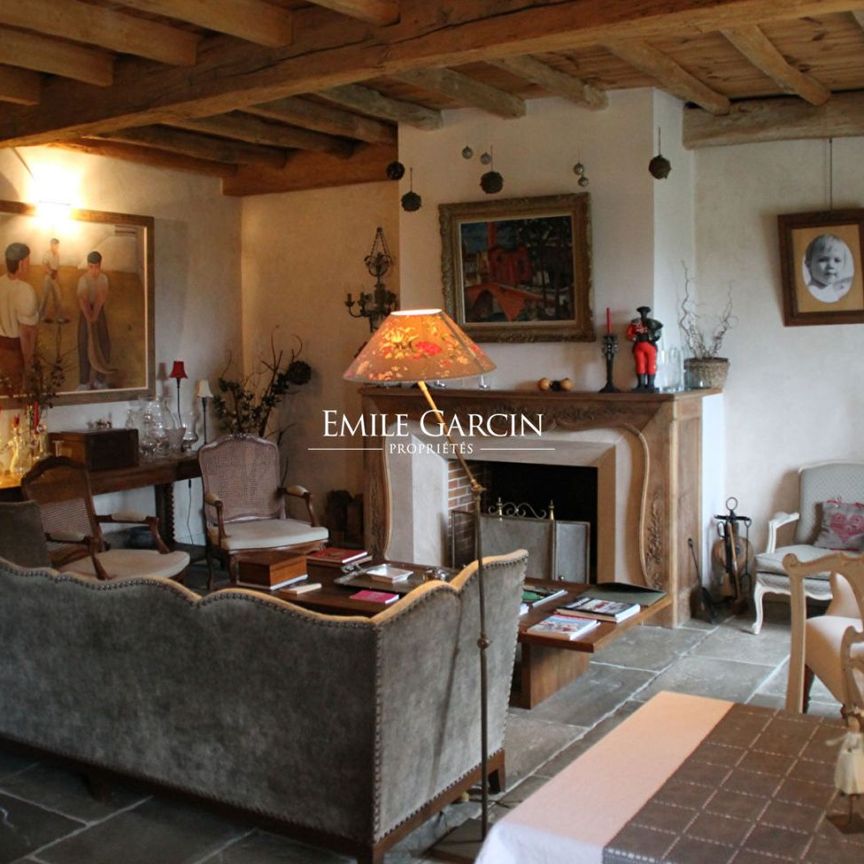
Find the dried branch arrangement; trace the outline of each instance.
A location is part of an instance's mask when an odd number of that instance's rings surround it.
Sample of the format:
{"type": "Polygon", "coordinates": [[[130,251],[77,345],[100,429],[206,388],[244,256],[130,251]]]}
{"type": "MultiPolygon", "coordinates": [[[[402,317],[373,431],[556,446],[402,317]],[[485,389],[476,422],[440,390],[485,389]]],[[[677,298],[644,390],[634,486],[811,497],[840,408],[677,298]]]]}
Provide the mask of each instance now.
{"type": "MultiPolygon", "coordinates": [[[[217,381],[218,393],[213,400],[214,411],[222,426],[229,433],[250,433],[265,437],[272,411],[286,395],[290,395],[296,388],[309,382],[312,373],[311,366],[300,358],[302,351],[302,341],[296,336],[297,345],[287,357],[284,349],[276,349],[273,333],[271,334],[269,358],[261,358],[257,369],[248,375],[238,379],[227,378],[226,374],[231,364],[231,358],[217,381]]],[[[281,435],[281,431],[277,436],[277,442],[281,435]]]]}
{"type": "Polygon", "coordinates": [[[718,358],[725,335],[737,322],[737,317],[733,314],[732,291],[730,283],[724,307],[718,315],[705,315],[698,312],[698,305],[692,295],[694,280],[683,261],[684,275],[684,295],[681,305],[681,314],[678,320],[679,327],[684,335],[684,340],[691,356],[700,359],[718,358]]]}

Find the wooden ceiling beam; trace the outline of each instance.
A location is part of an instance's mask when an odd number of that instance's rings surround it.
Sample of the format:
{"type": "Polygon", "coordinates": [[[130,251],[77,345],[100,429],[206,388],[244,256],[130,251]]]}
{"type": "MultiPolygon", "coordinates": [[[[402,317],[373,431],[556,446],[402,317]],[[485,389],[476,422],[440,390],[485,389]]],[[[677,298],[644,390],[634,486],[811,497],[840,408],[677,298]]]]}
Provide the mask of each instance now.
{"type": "Polygon", "coordinates": [[[278,168],[284,167],[287,155],[284,151],[274,148],[243,143],[160,127],[142,127],[133,129],[126,129],[104,136],[108,140],[118,141],[122,143],[140,145],[200,159],[231,164],[252,164],[278,168]]]}
{"type": "Polygon", "coordinates": [[[724,37],[754,65],[768,76],[785,92],[798,96],[813,105],[824,104],[831,96],[831,91],[812,77],[803,73],[788,62],[759,27],[754,26],[723,30],[724,37]]]}
{"type": "Polygon", "coordinates": [[[564,98],[591,109],[602,109],[608,107],[608,99],[605,92],[594,87],[580,79],[562,72],[530,56],[504,58],[490,61],[491,65],[504,70],[511,74],[535,84],[550,94],[564,98]]]}
{"type": "Polygon", "coordinates": [[[25,0],[0,0],[0,24],[16,27],[86,43],[94,43],[112,51],[131,54],[174,65],[194,65],[199,38],[190,32],[77,0],[25,0]]]}
{"type": "Polygon", "coordinates": [[[331,106],[327,106],[297,97],[289,97],[260,105],[245,107],[243,111],[252,115],[287,123],[327,134],[345,137],[370,143],[395,144],[397,135],[395,126],[331,106]]]}
{"type": "Polygon", "coordinates": [[[291,44],[293,37],[293,18],[291,12],[262,0],[231,0],[219,2],[212,0],[120,0],[128,7],[191,23],[201,27],[237,37],[260,45],[278,47],[291,44]]]}
{"type": "Polygon", "coordinates": [[[86,48],[68,42],[11,29],[0,27],[0,63],[69,78],[86,83],[106,87],[112,84],[114,75],[114,63],[111,55],[101,50],[86,48]]]}
{"type": "Polygon", "coordinates": [[[224,137],[249,143],[291,149],[301,149],[328,153],[345,158],[351,155],[354,148],[352,143],[344,139],[290,126],[277,124],[252,116],[237,114],[230,114],[216,117],[180,120],[167,124],[183,130],[224,137]]]}
{"type": "MultiPolygon", "coordinates": [[[[664,37],[677,29],[711,31],[777,19],[826,14],[864,7],[864,0],[722,0],[704,0],[694,7],[691,0],[642,0],[637,4],[586,3],[582,0],[565,0],[501,13],[501,4],[486,0],[456,5],[448,0],[401,0],[401,22],[388,28],[372,28],[347,18],[326,26],[298,28],[298,41],[288,48],[266,48],[220,38],[202,43],[194,72],[171,67],[153,68],[153,63],[131,59],[118,66],[116,84],[97,99],[81,99],[80,88],[67,82],[46,81],[39,106],[17,108],[0,116],[0,146],[30,145],[107,132],[120,127],[141,126],[181,117],[214,115],[253,105],[428,66],[449,66],[510,56],[571,49],[630,38],[664,37]]],[[[301,9],[305,19],[319,9],[301,9]]],[[[227,4],[206,2],[205,8],[223,7],[227,4]]],[[[182,5],[172,0],[171,8],[182,5]]]]}
{"type": "Polygon", "coordinates": [[[523,117],[526,111],[524,99],[493,87],[450,69],[433,69],[413,70],[399,74],[396,79],[412,86],[441,94],[463,105],[469,105],[494,115],[506,118],[523,117]]]}
{"type": "Polygon", "coordinates": [[[379,25],[388,25],[396,23],[399,19],[399,0],[309,0],[314,4],[326,8],[344,15],[362,20],[368,23],[379,25]]]}
{"type": "Polygon", "coordinates": [[[830,100],[819,106],[813,106],[796,97],[743,100],[733,103],[731,110],[726,116],[714,116],[700,109],[688,109],[684,111],[682,137],[683,145],[688,149],[760,142],[857,136],[864,136],[864,91],[834,93],[830,100]]]}
{"type": "Polygon", "coordinates": [[[634,40],[623,42],[606,42],[604,47],[620,59],[653,78],[665,89],[684,100],[693,102],[713,114],[726,114],[730,109],[731,102],[727,97],[704,84],[667,55],[644,42],[634,40]]]}
{"type": "Polygon", "coordinates": [[[195,173],[225,178],[233,175],[237,169],[234,165],[199,159],[144,146],[140,146],[95,138],[83,138],[59,143],[50,146],[78,151],[100,156],[108,157],[164,169],[195,173]]]}
{"type": "Polygon", "coordinates": [[[5,66],[0,66],[0,101],[23,105],[34,105],[39,102],[41,90],[41,76],[33,71],[5,66]]]}
{"type": "Polygon", "coordinates": [[[397,158],[397,147],[388,145],[359,145],[352,158],[343,159],[327,154],[299,151],[291,155],[282,170],[258,166],[240,166],[237,172],[223,181],[223,194],[237,196],[278,192],[285,192],[369,182],[380,182],[386,179],[386,166],[397,158]]]}
{"type": "Polygon", "coordinates": [[[377,117],[383,118],[427,130],[439,129],[443,122],[440,111],[417,104],[389,98],[372,89],[358,85],[345,85],[318,92],[317,95],[344,107],[377,117]]]}

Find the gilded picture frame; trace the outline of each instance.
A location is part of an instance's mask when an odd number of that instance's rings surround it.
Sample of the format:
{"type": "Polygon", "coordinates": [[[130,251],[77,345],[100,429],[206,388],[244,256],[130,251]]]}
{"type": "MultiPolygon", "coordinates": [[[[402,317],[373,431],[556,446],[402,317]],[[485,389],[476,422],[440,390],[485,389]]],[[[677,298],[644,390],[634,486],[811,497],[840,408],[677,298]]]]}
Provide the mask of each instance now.
{"type": "Polygon", "coordinates": [[[842,210],[778,215],[778,222],[781,262],[781,278],[784,324],[790,326],[864,323],[864,209],[842,210]]]}
{"type": "Polygon", "coordinates": [[[480,342],[595,341],[592,310],[590,197],[587,192],[563,195],[509,199],[439,205],[444,302],[446,310],[473,339],[480,342]]]}
{"type": "Polygon", "coordinates": [[[12,333],[0,332],[13,365],[0,363],[0,399],[22,401],[33,396],[38,386],[46,386],[47,370],[58,367],[60,379],[50,404],[71,404],[130,400],[140,397],[152,397],[155,391],[154,222],[153,217],[73,208],[68,214],[47,216],[34,205],[0,200],[0,295],[12,285],[22,300],[20,322],[5,322],[12,333]],[[35,327],[35,363],[26,364],[21,353],[22,374],[15,368],[14,343],[26,330],[34,298],[38,311],[35,327]],[[6,252],[11,248],[13,259],[23,254],[22,245],[30,251],[28,264],[17,263],[18,271],[10,275],[6,252]]]}

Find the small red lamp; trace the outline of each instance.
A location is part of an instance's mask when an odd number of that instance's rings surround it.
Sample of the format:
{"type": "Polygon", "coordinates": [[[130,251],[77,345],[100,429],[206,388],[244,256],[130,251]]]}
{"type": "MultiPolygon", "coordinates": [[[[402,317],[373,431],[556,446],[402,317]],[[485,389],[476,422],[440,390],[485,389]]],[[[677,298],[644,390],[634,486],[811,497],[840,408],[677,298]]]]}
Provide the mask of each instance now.
{"type": "Polygon", "coordinates": [[[181,423],[180,397],[180,380],[188,377],[185,368],[184,361],[178,360],[174,360],[172,368],[169,377],[176,380],[177,390],[177,411],[178,423],[181,423]]]}

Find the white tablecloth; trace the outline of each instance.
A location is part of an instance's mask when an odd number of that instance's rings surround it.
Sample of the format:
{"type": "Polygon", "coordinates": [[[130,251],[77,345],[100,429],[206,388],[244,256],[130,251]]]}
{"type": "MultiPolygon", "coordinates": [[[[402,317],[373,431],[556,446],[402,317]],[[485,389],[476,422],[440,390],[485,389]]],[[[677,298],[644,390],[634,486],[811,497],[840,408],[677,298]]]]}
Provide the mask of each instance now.
{"type": "Polygon", "coordinates": [[[730,702],[662,691],[521,804],[493,825],[475,864],[602,864],[603,849],[658,790],[729,710],[730,702]]]}

